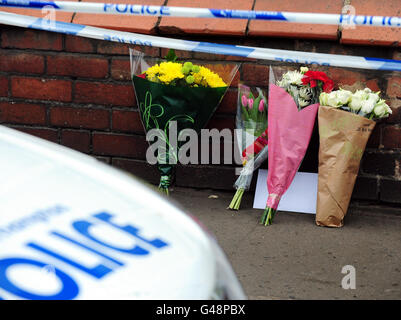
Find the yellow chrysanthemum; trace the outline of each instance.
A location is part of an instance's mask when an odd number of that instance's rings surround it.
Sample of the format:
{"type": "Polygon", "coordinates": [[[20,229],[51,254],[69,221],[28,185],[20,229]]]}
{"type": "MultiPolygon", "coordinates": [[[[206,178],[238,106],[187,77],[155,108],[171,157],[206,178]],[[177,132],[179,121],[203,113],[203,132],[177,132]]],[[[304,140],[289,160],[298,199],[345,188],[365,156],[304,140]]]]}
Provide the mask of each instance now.
{"type": "Polygon", "coordinates": [[[221,79],[219,75],[213,72],[209,69],[205,67],[201,66],[200,69],[199,74],[200,74],[207,84],[209,86],[213,88],[218,87],[222,87],[226,86],[225,82],[221,79]]]}
{"type": "MultiPolygon", "coordinates": [[[[183,67],[182,63],[173,62],[169,61],[158,64],[151,67],[145,72],[147,79],[156,82],[160,82],[164,84],[170,84],[175,81],[180,79],[184,79],[186,76],[182,71],[183,67]]],[[[211,87],[213,88],[218,87],[222,87],[226,86],[225,82],[215,73],[209,69],[205,67],[200,66],[195,70],[200,72],[193,72],[187,75],[193,77],[193,81],[186,82],[197,86],[211,87]]]]}
{"type": "Polygon", "coordinates": [[[157,81],[158,79],[161,83],[168,84],[175,80],[184,78],[184,74],[181,72],[182,64],[173,62],[163,62],[150,68],[146,71],[146,75],[148,79],[152,81],[157,81]]]}

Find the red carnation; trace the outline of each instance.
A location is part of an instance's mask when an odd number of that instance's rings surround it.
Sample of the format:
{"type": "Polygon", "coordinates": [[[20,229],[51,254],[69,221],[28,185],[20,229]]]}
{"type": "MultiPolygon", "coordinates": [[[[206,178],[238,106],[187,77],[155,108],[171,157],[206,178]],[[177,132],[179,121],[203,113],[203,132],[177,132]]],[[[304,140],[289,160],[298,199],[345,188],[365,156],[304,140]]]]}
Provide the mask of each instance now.
{"type": "Polygon", "coordinates": [[[305,85],[309,84],[312,88],[317,86],[317,81],[321,81],[323,84],[323,89],[326,93],[331,92],[334,86],[334,82],[323,72],[319,71],[307,71],[302,79],[302,83],[305,85]]]}

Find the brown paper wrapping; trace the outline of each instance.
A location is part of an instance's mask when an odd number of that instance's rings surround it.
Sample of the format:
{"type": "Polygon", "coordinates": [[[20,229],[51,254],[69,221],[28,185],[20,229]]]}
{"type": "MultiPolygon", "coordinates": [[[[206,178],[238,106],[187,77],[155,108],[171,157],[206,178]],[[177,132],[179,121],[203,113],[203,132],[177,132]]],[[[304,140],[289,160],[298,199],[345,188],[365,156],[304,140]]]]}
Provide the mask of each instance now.
{"type": "Polygon", "coordinates": [[[345,111],[324,106],[320,106],[318,113],[319,134],[320,138],[318,178],[318,187],[316,220],[316,224],[320,226],[335,227],[342,227],[344,218],[346,214],[356,179],[359,170],[360,162],[366,146],[366,144],[375,125],[375,121],[357,115],[350,112],[345,111]]]}

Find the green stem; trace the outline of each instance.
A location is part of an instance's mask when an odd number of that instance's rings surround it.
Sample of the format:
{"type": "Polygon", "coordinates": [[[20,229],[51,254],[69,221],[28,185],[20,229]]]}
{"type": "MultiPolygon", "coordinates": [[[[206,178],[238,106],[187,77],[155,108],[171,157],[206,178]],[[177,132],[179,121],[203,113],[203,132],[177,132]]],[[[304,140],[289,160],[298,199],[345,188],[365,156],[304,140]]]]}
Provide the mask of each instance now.
{"type": "Polygon", "coordinates": [[[162,175],[160,179],[159,188],[158,186],[159,191],[160,191],[168,196],[169,194],[169,189],[168,189],[170,185],[171,181],[171,175],[162,175]]]}
{"type": "Polygon", "coordinates": [[[372,112],[369,118],[371,121],[373,119],[374,115],[374,113],[372,112]]]}
{"type": "Polygon", "coordinates": [[[235,210],[239,210],[240,205],[241,203],[242,197],[244,193],[245,190],[242,188],[238,188],[236,192],[228,208],[228,209],[235,210]]]}
{"type": "Polygon", "coordinates": [[[168,188],[159,186],[159,188],[158,188],[160,192],[168,196],[169,196],[169,190],[168,188]]]}
{"type": "Polygon", "coordinates": [[[261,224],[266,225],[264,226],[271,225],[273,222],[273,220],[277,210],[267,207],[266,207],[262,216],[261,223],[261,224]]]}

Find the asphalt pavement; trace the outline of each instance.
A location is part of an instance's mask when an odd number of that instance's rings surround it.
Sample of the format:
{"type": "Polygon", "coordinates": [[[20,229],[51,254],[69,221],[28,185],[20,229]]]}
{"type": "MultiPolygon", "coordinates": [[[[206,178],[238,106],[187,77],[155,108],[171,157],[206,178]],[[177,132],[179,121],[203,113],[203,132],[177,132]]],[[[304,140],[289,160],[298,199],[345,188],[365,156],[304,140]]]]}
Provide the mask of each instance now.
{"type": "Polygon", "coordinates": [[[171,193],[171,199],[187,212],[197,217],[215,236],[228,257],[249,299],[300,299],[305,300],[314,299],[401,299],[401,210],[388,212],[379,208],[359,209],[350,207],[345,220],[344,228],[331,228],[315,226],[314,215],[294,212],[277,212],[273,225],[266,227],[259,224],[262,210],[252,209],[253,193],[245,194],[240,210],[236,212],[225,209],[231,201],[234,192],[175,188],[171,193]]]}

